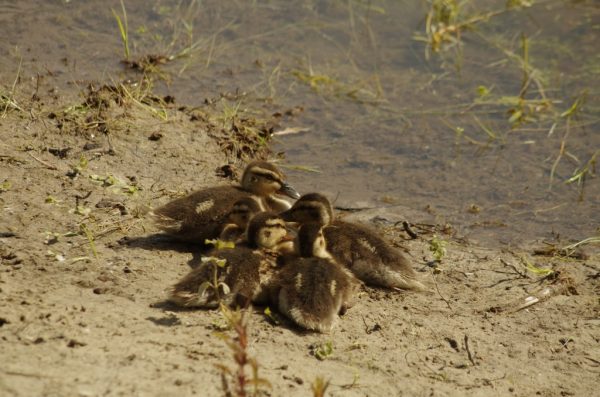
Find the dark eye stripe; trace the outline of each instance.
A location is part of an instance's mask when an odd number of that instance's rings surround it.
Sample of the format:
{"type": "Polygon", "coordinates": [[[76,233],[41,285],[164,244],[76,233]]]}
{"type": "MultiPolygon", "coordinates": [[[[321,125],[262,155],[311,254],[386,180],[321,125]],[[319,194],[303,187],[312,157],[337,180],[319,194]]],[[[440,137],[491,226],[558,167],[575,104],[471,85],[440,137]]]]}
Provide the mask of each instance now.
{"type": "Polygon", "coordinates": [[[280,179],[276,174],[268,170],[260,169],[255,169],[254,171],[253,169],[253,174],[267,178],[274,179],[280,179]]]}

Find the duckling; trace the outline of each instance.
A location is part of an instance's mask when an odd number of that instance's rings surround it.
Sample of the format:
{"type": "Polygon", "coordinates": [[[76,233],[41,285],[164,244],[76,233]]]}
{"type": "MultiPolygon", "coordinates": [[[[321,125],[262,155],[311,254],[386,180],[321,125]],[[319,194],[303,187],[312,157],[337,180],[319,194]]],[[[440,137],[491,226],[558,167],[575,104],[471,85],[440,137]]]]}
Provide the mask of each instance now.
{"type": "Polygon", "coordinates": [[[265,161],[254,161],[247,165],[244,172],[239,186],[221,186],[204,189],[170,202],[148,213],[159,228],[179,241],[204,243],[205,239],[210,239],[218,237],[222,231],[227,218],[236,201],[248,197],[255,197],[265,209],[279,212],[290,208],[290,204],[283,199],[275,196],[280,194],[296,199],[300,196],[292,186],[285,182],[284,174],[274,165],[265,161]]]}
{"type": "Polygon", "coordinates": [[[394,248],[375,231],[365,226],[334,219],[332,207],[328,199],[319,193],[311,193],[303,196],[295,202],[292,208],[280,214],[283,219],[289,222],[297,222],[302,224],[308,222],[316,222],[324,226],[323,231],[332,257],[339,263],[347,267],[361,280],[367,284],[395,289],[426,290],[425,286],[417,280],[417,276],[409,261],[399,250],[394,248]]]}
{"type": "Polygon", "coordinates": [[[297,255],[291,255],[282,257],[283,266],[272,279],[268,288],[271,301],[278,308],[280,312],[305,329],[328,333],[334,325],[339,313],[343,313],[351,304],[351,300],[360,283],[348,270],[334,262],[328,251],[321,225],[313,223],[301,225],[296,240],[297,255]]]}
{"type": "Polygon", "coordinates": [[[244,234],[250,219],[251,219],[257,214],[265,211],[265,209],[261,202],[251,196],[247,196],[235,202],[225,221],[225,225],[221,231],[219,239],[223,241],[238,242],[244,239],[244,234]]]}
{"type": "Polygon", "coordinates": [[[198,268],[194,269],[168,290],[168,300],[179,306],[213,308],[219,305],[219,298],[223,299],[224,303],[231,304],[235,303],[243,307],[251,303],[265,303],[268,297],[267,292],[263,290],[263,286],[267,284],[272,276],[276,265],[276,257],[272,252],[277,252],[278,246],[284,246],[288,244],[287,230],[285,222],[273,213],[262,212],[253,217],[248,225],[247,236],[247,241],[232,248],[225,248],[212,251],[209,256],[198,268]],[[225,265],[221,267],[217,264],[219,260],[225,260],[225,265]]]}

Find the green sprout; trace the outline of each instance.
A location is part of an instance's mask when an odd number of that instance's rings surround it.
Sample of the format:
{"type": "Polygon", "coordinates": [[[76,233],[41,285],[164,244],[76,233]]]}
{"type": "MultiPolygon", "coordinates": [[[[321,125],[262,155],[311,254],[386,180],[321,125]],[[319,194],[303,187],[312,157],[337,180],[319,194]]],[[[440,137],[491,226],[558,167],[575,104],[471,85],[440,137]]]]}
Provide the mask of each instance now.
{"type": "Polygon", "coordinates": [[[10,181],[6,180],[0,184],[0,192],[4,192],[8,191],[11,187],[12,185],[10,181]]]}
{"type": "Polygon", "coordinates": [[[274,315],[271,309],[267,306],[264,310],[264,312],[263,312],[266,318],[273,324],[277,325],[280,323],[274,315]]]}
{"type": "Polygon", "coordinates": [[[111,10],[117,22],[122,42],[123,42],[125,59],[128,60],[130,59],[129,41],[127,16],[123,0],[121,0],[121,6],[123,15],[123,19],[118,15],[114,9],[111,10]]]}
{"type": "Polygon", "coordinates": [[[333,354],[334,350],[333,346],[332,341],[327,341],[327,342],[314,346],[312,352],[317,359],[321,361],[325,360],[327,358],[333,354]]]}
{"type": "Polygon", "coordinates": [[[442,258],[446,255],[446,248],[447,242],[441,239],[436,235],[434,235],[430,242],[429,249],[431,251],[434,258],[436,262],[441,262],[442,258]]]}
{"type": "Polygon", "coordinates": [[[203,257],[202,260],[203,263],[208,263],[213,266],[212,271],[212,280],[209,280],[202,282],[198,288],[198,296],[204,296],[209,289],[213,291],[216,297],[217,302],[221,303],[222,298],[219,291],[222,290],[223,292],[223,296],[230,294],[230,289],[228,285],[224,282],[219,280],[220,269],[224,269],[227,265],[227,260],[216,257],[210,256],[208,257],[203,257]]]}

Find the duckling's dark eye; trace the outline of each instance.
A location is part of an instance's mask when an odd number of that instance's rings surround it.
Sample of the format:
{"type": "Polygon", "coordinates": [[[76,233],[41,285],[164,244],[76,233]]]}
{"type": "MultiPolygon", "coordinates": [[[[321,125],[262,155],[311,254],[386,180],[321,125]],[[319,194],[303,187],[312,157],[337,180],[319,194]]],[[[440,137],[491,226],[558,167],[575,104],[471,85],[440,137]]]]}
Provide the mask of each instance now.
{"type": "Polygon", "coordinates": [[[254,176],[252,177],[251,178],[251,182],[257,182],[258,180],[258,178],[254,176]]]}
{"type": "Polygon", "coordinates": [[[264,234],[264,236],[268,238],[269,237],[271,236],[271,232],[269,231],[265,231],[264,234]]]}

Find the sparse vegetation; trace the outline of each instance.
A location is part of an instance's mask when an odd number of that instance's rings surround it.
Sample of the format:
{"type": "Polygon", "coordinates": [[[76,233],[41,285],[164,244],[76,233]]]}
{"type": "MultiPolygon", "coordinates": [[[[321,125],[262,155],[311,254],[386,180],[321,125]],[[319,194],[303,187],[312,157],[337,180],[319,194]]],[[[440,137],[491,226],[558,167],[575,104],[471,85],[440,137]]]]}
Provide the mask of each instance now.
{"type": "Polygon", "coordinates": [[[23,59],[20,57],[17,73],[10,90],[6,92],[0,87],[0,119],[5,118],[8,111],[13,110],[24,111],[19,104],[15,98],[16,86],[20,78],[23,59]]]}
{"type": "MultiPolygon", "coordinates": [[[[4,50],[5,79],[0,88],[0,152],[2,221],[0,247],[3,352],[13,359],[1,371],[0,394],[139,394],[207,394],[220,387],[225,396],[280,395],[289,388],[319,397],[353,388],[356,394],[374,394],[398,387],[398,379],[411,379],[411,388],[448,394],[492,391],[544,395],[559,389],[566,395],[590,394],[598,361],[590,356],[597,296],[599,231],[587,204],[596,198],[600,149],[595,138],[600,119],[595,86],[600,75],[595,7],[587,0],[514,0],[482,3],[471,0],[301,2],[292,6],[279,2],[190,2],[147,5],[148,19],[132,1],[102,15],[112,21],[108,41],[84,12],[87,2],[51,2],[42,9],[62,29],[59,41],[51,31],[43,43],[56,44],[56,51],[41,51],[33,33],[23,41],[7,28],[4,50]],[[227,183],[214,175],[216,169],[236,170],[242,161],[270,156],[272,139],[283,140],[291,162],[306,161],[307,165],[283,165],[295,180],[295,171],[308,171],[306,185],[327,175],[328,155],[343,147],[341,166],[351,176],[368,175],[369,189],[382,179],[393,190],[376,205],[422,207],[433,220],[411,219],[405,233],[387,226],[409,248],[420,277],[432,278],[443,306],[435,296],[365,288],[358,304],[342,317],[343,331],[307,348],[307,340],[316,340],[278,323],[277,313],[232,310],[221,303],[219,312],[178,310],[161,301],[164,286],[201,262],[197,249],[167,245],[143,219],[150,207],[203,185],[227,183]],[[476,226],[495,234],[501,224],[512,235],[501,243],[512,250],[528,241],[511,221],[535,222],[544,219],[534,232],[554,239],[542,260],[467,243],[476,226]],[[514,362],[554,375],[541,380],[521,378],[514,362]],[[218,362],[218,382],[198,382],[198,373],[218,362]],[[447,244],[452,244],[452,266],[446,271],[425,272],[424,261],[433,266],[448,261],[447,244]],[[468,328],[470,345],[451,335],[467,321],[487,326],[468,328]],[[76,365],[79,376],[98,380],[80,383],[67,376],[76,365]],[[58,363],[39,374],[39,356],[58,363]],[[222,345],[210,334],[216,329],[233,359],[224,358],[222,345]],[[65,349],[83,349],[63,366],[65,349]],[[570,358],[557,373],[552,365],[568,352],[570,358]],[[377,327],[353,323],[367,314],[377,327]],[[435,170],[424,179],[418,172],[424,164],[435,170]],[[507,342],[492,346],[484,342],[492,335],[507,342]],[[508,188],[507,180],[516,174],[520,182],[508,188]],[[310,158],[326,157],[319,169],[310,158]],[[581,332],[563,335],[575,323],[581,332]],[[115,368],[98,372],[107,362],[115,368]],[[564,375],[577,372],[577,382],[564,375]],[[410,24],[398,16],[411,15],[410,24]],[[452,218],[453,205],[461,212],[452,218]]],[[[221,302],[230,289],[218,277],[228,263],[210,257],[214,276],[198,292],[215,293],[221,302]]],[[[44,22],[45,14],[24,13],[15,18],[25,30],[44,22]]],[[[361,182],[350,178],[341,185],[340,198],[361,182]]],[[[17,8],[7,7],[6,27],[17,8]]],[[[231,245],[214,240],[215,247],[226,250],[231,245]]]]}
{"type": "Polygon", "coordinates": [[[225,396],[234,396],[238,397],[266,395],[265,391],[271,389],[271,384],[266,379],[259,377],[259,365],[257,359],[250,356],[248,352],[249,346],[249,337],[247,325],[248,319],[248,313],[240,309],[233,310],[222,304],[220,304],[220,311],[230,328],[234,333],[234,337],[222,332],[217,334],[226,344],[231,352],[236,366],[233,368],[223,364],[218,364],[217,367],[221,372],[222,388],[225,396]]]}
{"type": "Polygon", "coordinates": [[[125,6],[122,0],[120,2],[121,5],[122,17],[113,9],[111,10],[116,21],[118,26],[121,39],[123,44],[125,60],[130,60],[129,37],[128,21],[125,6]]]}

